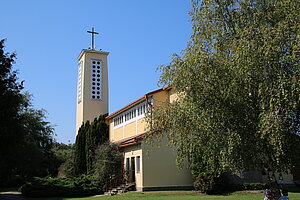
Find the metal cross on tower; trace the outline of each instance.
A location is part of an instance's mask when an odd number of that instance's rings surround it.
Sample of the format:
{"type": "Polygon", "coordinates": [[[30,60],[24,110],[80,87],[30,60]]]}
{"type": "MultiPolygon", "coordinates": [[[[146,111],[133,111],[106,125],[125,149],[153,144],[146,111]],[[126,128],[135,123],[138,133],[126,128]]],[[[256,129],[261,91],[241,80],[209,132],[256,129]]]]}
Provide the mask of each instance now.
{"type": "Polygon", "coordinates": [[[87,32],[92,34],[92,37],[91,41],[92,39],[91,49],[94,50],[95,50],[94,39],[94,35],[96,34],[100,34],[98,32],[94,32],[94,28],[92,26],[92,31],[87,31],[87,32]]]}

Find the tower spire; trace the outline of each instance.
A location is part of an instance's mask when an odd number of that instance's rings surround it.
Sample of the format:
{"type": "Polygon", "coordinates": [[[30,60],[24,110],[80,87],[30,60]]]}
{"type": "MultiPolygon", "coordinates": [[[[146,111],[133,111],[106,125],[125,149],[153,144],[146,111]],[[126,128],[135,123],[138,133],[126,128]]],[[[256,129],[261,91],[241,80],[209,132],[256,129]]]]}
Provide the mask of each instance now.
{"type": "Polygon", "coordinates": [[[92,27],[92,31],[88,31],[86,32],[91,33],[92,37],[91,38],[91,49],[94,50],[95,50],[94,37],[95,34],[99,34],[99,33],[94,31],[94,27],[92,27]]]}

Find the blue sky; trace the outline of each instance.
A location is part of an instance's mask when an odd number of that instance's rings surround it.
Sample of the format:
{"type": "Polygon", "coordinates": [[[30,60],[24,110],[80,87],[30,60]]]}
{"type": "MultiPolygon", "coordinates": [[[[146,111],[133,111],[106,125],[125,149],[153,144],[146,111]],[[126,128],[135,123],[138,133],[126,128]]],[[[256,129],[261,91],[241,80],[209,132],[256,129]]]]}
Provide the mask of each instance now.
{"type": "Polygon", "coordinates": [[[34,97],[33,101],[34,107],[38,109],[42,108],[48,111],[47,119],[55,127],[56,141],[66,143],[75,142],[76,87],[77,83],[77,57],[81,50],[90,46],[90,35],[86,31],[94,27],[100,34],[96,36],[96,49],[102,49],[111,53],[108,58],[109,80],[109,112],[111,113],[149,92],[158,88],[157,84],[160,73],[155,69],[160,65],[170,63],[170,54],[179,53],[185,48],[191,34],[191,25],[188,13],[191,6],[189,0],[77,0],[30,0],[26,1],[18,0],[7,0],[1,2],[1,12],[0,39],[6,38],[6,52],[17,52],[17,59],[13,69],[19,70],[19,79],[24,81],[25,91],[29,91],[34,97]]]}

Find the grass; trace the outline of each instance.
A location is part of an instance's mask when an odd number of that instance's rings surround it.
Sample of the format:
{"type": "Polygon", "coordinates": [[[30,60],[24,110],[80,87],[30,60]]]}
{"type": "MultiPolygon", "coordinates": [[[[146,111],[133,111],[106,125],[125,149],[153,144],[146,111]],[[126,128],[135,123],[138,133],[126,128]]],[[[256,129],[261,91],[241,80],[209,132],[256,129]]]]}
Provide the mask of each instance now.
{"type": "MultiPolygon", "coordinates": [[[[88,197],[78,198],[26,198],[26,200],[263,200],[263,195],[262,191],[244,191],[236,192],[224,195],[206,195],[191,191],[161,191],[159,192],[129,192],[121,195],[111,196],[88,197]]],[[[292,200],[300,200],[300,193],[289,193],[289,198],[292,200]]]]}

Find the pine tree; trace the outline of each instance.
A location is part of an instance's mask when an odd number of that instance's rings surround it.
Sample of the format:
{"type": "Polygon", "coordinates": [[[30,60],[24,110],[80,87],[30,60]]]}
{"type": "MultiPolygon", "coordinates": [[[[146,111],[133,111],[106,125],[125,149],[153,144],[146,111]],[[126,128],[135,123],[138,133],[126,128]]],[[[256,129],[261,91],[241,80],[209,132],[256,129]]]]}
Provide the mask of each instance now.
{"type": "Polygon", "coordinates": [[[108,115],[102,115],[98,117],[100,118],[95,118],[93,122],[90,124],[88,120],[87,122],[82,124],[82,125],[79,129],[78,134],[76,138],[75,149],[75,167],[74,165],[76,175],[85,174],[89,174],[93,173],[93,160],[95,155],[95,151],[98,146],[108,141],[108,126],[105,122],[105,117],[108,115]]]}
{"type": "Polygon", "coordinates": [[[105,143],[108,139],[108,127],[106,123],[105,122],[105,116],[107,115],[100,115],[99,118],[95,118],[94,122],[91,125],[87,133],[86,144],[86,155],[87,169],[87,173],[92,173],[93,171],[93,160],[95,155],[95,151],[98,146],[105,143]]]}
{"type": "Polygon", "coordinates": [[[79,127],[78,133],[76,137],[75,148],[74,168],[75,174],[76,175],[86,174],[86,150],[85,146],[86,142],[86,133],[85,131],[88,123],[89,126],[89,121],[87,121],[84,125],[84,122],[80,128],[79,127]]]}

